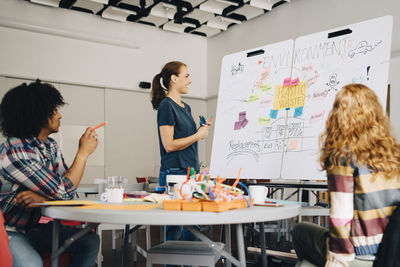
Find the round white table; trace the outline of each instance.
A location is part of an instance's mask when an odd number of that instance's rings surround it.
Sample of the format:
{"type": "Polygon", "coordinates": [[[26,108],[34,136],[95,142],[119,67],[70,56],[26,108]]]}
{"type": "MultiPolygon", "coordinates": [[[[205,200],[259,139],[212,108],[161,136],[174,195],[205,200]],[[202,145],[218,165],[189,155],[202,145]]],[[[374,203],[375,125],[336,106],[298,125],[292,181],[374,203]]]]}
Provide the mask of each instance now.
{"type": "MultiPolygon", "coordinates": [[[[111,210],[89,209],[81,209],[74,207],[51,206],[42,208],[42,215],[58,220],[73,220],[93,223],[126,224],[125,238],[127,242],[127,233],[129,233],[129,224],[142,225],[184,225],[201,240],[207,243],[211,247],[218,247],[210,240],[190,225],[236,225],[239,261],[230,255],[230,246],[227,247],[229,251],[218,251],[231,262],[238,266],[245,266],[245,249],[244,244],[242,223],[257,223],[280,220],[291,218],[299,215],[300,205],[286,205],[279,207],[269,207],[257,206],[250,208],[239,209],[222,212],[200,212],[164,210],[160,207],[147,210],[111,210]]],[[[53,266],[57,266],[57,259],[55,251],[58,249],[58,229],[53,229],[54,236],[52,243],[56,242],[56,246],[53,245],[53,266]]],[[[57,223],[54,223],[54,227],[57,227],[57,223]]],[[[123,264],[125,263],[123,258],[123,264]]]]}

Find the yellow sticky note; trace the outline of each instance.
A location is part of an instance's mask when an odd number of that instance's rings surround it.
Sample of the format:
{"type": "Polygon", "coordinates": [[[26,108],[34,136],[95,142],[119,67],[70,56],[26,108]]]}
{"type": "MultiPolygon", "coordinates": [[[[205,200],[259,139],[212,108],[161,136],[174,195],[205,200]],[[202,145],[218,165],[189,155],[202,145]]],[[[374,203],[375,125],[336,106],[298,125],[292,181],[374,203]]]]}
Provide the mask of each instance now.
{"type": "Polygon", "coordinates": [[[301,82],[297,84],[298,85],[283,87],[282,85],[277,85],[275,89],[274,102],[273,110],[280,110],[288,108],[295,108],[299,107],[304,106],[306,93],[306,86],[305,82],[301,82]]]}

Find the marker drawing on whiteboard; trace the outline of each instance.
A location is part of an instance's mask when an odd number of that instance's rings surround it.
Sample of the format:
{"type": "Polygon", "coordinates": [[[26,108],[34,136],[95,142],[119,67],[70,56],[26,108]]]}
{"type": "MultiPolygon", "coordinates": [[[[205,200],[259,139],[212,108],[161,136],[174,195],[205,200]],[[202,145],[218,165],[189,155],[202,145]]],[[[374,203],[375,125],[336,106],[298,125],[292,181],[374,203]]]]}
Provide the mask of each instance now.
{"type": "Polygon", "coordinates": [[[325,84],[331,88],[327,90],[329,91],[333,90],[337,91],[339,90],[335,87],[340,83],[337,79],[338,74],[334,73],[329,76],[329,81],[325,84]]]}
{"type": "Polygon", "coordinates": [[[349,51],[348,56],[352,59],[355,55],[360,54],[366,55],[369,52],[373,51],[376,47],[382,43],[382,40],[380,40],[374,45],[370,45],[368,42],[368,41],[363,40],[357,44],[355,48],[349,51]]]}
{"type": "Polygon", "coordinates": [[[238,64],[231,67],[231,72],[232,76],[236,76],[237,74],[242,73],[244,69],[244,65],[240,62],[238,64]]]}

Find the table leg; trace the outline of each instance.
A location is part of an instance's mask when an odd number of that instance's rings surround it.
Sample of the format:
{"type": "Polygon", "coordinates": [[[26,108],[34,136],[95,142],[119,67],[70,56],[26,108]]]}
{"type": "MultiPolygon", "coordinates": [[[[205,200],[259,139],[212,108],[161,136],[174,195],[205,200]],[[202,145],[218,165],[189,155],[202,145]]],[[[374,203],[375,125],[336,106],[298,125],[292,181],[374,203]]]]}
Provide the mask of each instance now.
{"type": "Polygon", "coordinates": [[[143,225],[137,225],[130,229],[130,225],[128,223],[125,227],[123,241],[122,261],[122,262],[121,266],[124,267],[126,266],[126,261],[128,246],[128,242],[129,234],[131,234],[133,233],[143,225]]]}
{"type": "MultiPolygon", "coordinates": [[[[225,239],[225,251],[231,255],[231,236],[230,225],[224,225],[225,239]]],[[[231,267],[232,264],[230,260],[229,262],[229,259],[226,259],[226,267],[231,267]]]]}
{"type": "Polygon", "coordinates": [[[267,263],[266,246],[265,237],[264,224],[265,223],[261,222],[259,224],[260,246],[261,244],[261,260],[262,266],[267,267],[267,263]]]}
{"type": "Polygon", "coordinates": [[[124,235],[123,242],[122,260],[122,267],[125,267],[126,265],[126,260],[128,241],[129,235],[130,225],[126,224],[128,225],[125,225],[124,235]]]}
{"type": "Polygon", "coordinates": [[[51,262],[52,260],[51,266],[54,267],[58,267],[58,254],[56,257],[56,253],[58,249],[59,237],[60,220],[54,219],[53,225],[52,240],[52,253],[51,262]]]}
{"type": "Polygon", "coordinates": [[[245,250],[244,242],[243,229],[242,224],[237,224],[236,227],[237,244],[238,248],[238,253],[240,264],[241,267],[246,267],[245,250]]]}

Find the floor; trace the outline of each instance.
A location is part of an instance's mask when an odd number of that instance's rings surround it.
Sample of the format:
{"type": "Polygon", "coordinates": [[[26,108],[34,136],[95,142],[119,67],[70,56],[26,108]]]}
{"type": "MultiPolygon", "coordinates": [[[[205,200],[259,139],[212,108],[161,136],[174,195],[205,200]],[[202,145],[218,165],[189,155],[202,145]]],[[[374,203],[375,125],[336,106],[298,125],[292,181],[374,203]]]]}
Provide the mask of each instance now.
{"type": "MultiPolygon", "coordinates": [[[[103,241],[102,245],[103,257],[103,267],[108,267],[121,266],[122,250],[122,238],[117,238],[115,251],[112,250],[112,239],[111,241],[112,234],[111,230],[103,231],[103,241]]],[[[266,238],[267,248],[277,250],[288,252],[292,249],[292,245],[290,241],[282,240],[277,244],[277,233],[266,233],[266,238]]],[[[138,252],[136,261],[132,260],[134,252],[131,244],[128,245],[129,250],[128,254],[127,267],[145,267],[145,258],[138,252]]],[[[248,267],[261,267],[259,256],[251,254],[245,256],[246,258],[248,267]]],[[[282,262],[276,259],[269,259],[268,267],[290,267],[294,266],[294,263],[282,262]]],[[[258,236],[252,237],[249,231],[245,238],[246,246],[255,246],[259,243],[258,236]]],[[[139,229],[136,236],[138,245],[145,248],[145,229],[139,229]]],[[[155,245],[159,243],[159,227],[151,227],[152,245],[155,245]]],[[[221,228],[220,226],[214,226],[212,229],[213,240],[219,240],[220,236],[221,228]]],[[[235,256],[236,252],[235,249],[236,247],[236,243],[234,230],[232,230],[232,251],[235,256]]],[[[216,265],[218,267],[223,266],[221,259],[216,265]]],[[[121,231],[117,231],[117,234],[122,234],[121,231]]]]}

